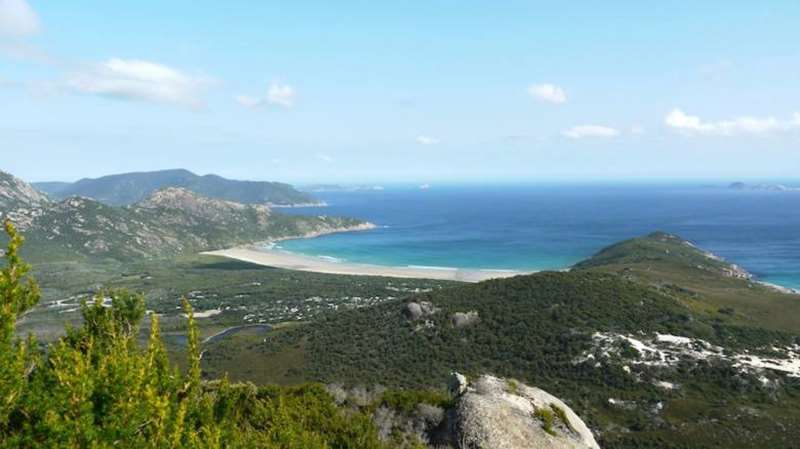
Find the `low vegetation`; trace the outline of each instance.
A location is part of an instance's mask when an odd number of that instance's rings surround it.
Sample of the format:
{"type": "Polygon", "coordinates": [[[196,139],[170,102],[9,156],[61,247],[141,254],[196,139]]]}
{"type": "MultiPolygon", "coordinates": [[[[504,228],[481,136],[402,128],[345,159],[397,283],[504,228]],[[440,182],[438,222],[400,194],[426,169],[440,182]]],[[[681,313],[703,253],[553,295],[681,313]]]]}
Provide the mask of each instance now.
{"type": "Polygon", "coordinates": [[[677,236],[661,232],[656,232],[645,236],[620,242],[603,249],[590,258],[577,264],[574,269],[580,271],[610,273],[655,289],[679,301],[694,313],[710,318],[725,315],[725,321],[738,323],[741,327],[774,330],[800,335],[800,302],[797,295],[792,295],[759,283],[739,267],[704,251],[677,236]]]}
{"type": "Polygon", "coordinates": [[[558,420],[561,423],[569,429],[574,430],[572,427],[564,409],[555,404],[549,404],[555,416],[558,420]]]}
{"type": "Polygon", "coordinates": [[[452,405],[452,399],[449,395],[437,390],[408,390],[395,389],[385,391],[381,397],[379,403],[392,409],[411,414],[419,404],[426,404],[444,409],[449,409],[452,405]]]}
{"type": "MultiPolygon", "coordinates": [[[[202,339],[228,328],[242,325],[292,323],[348,309],[372,306],[417,292],[444,288],[458,283],[420,279],[400,279],[361,276],[356,277],[277,269],[211,256],[188,255],[170,259],[136,260],[125,263],[112,261],[102,263],[78,262],[35,263],[32,269],[41,287],[42,298],[39,305],[27,313],[17,326],[21,334],[34,333],[41,339],[50,341],[63,335],[65,322],[80,323],[79,303],[83,299],[90,299],[104,289],[125,289],[143,293],[147,309],[160,314],[163,336],[169,350],[185,335],[185,324],[180,307],[180,298],[186,297],[197,312],[220,310],[219,314],[197,320],[202,339]]],[[[231,371],[221,366],[218,372],[231,371]]],[[[234,370],[237,377],[241,374],[241,370],[234,370]]]]}
{"type": "Polygon", "coordinates": [[[188,323],[187,363],[183,373],[170,364],[160,337],[157,317],[151,319],[149,340],[144,348],[137,343],[138,326],[145,312],[142,296],[116,291],[82,304],[83,326],[69,329],[65,336],[42,351],[33,339],[21,340],[14,336],[15,321],[36,303],[39,297],[38,285],[26,275],[30,268],[19,259],[18,251],[22,241],[11,224],[5,223],[11,241],[5,254],[7,262],[0,275],[0,447],[185,448],[385,448],[367,415],[356,410],[346,412],[336,407],[331,397],[321,385],[258,388],[250,384],[230,384],[226,379],[207,383],[201,379],[199,342],[191,306],[184,302],[188,323]]]}
{"type": "Polygon", "coordinates": [[[547,433],[554,436],[557,434],[554,429],[555,419],[555,415],[552,410],[545,408],[539,408],[534,411],[534,417],[541,421],[542,425],[542,429],[547,433]]]}
{"type": "MultiPolygon", "coordinates": [[[[800,379],[772,372],[746,373],[726,362],[713,360],[680,360],[668,366],[632,365],[640,353],[630,346],[616,360],[587,359],[596,332],[643,336],[665,334],[704,339],[729,351],[760,353],[773,345],[790,346],[798,342],[796,334],[756,326],[724,313],[697,312],[683,300],[650,285],[612,273],[589,269],[563,273],[544,273],[447,288],[373,306],[320,317],[311,323],[273,331],[265,337],[230,339],[208,347],[204,361],[209,370],[219,360],[285,361],[282,370],[258,380],[286,382],[315,381],[370,385],[378,383],[394,388],[443,388],[442,380],[453,370],[472,375],[490,373],[540,387],[562,399],[599,433],[602,448],[666,447],[721,448],[791,447],[791,438],[800,438],[792,423],[800,422],[800,379]],[[406,302],[428,303],[437,311],[415,322],[403,313],[406,302]],[[466,310],[476,310],[482,319],[473,326],[455,327],[448,317],[466,310]]],[[[557,424],[559,420],[556,410],[548,410],[557,424]]]]}

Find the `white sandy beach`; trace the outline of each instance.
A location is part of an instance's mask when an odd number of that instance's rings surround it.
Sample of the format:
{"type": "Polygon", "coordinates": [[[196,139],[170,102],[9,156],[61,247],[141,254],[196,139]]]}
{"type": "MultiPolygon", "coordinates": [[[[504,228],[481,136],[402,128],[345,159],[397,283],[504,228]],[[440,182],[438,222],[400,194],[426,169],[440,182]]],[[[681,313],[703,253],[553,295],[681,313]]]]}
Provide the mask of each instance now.
{"type": "Polygon", "coordinates": [[[376,276],[382,276],[402,278],[418,278],[472,282],[477,282],[490,279],[510,277],[528,273],[517,271],[495,270],[467,270],[454,268],[424,267],[411,266],[407,267],[395,267],[332,261],[319,257],[308,256],[275,249],[270,249],[252,245],[201,253],[207,255],[219,256],[265,266],[294,270],[334,274],[376,276]]]}

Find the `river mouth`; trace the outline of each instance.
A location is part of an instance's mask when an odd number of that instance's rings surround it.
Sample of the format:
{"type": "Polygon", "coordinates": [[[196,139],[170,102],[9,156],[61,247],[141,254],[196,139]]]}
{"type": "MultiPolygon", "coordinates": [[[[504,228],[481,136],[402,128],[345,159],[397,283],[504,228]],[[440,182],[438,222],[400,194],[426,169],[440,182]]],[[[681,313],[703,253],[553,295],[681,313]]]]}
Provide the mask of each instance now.
{"type": "MultiPolygon", "coordinates": [[[[201,345],[213,343],[241,332],[246,331],[255,335],[262,335],[272,330],[273,326],[268,324],[248,324],[246,325],[233,326],[225,329],[202,340],[201,345]]],[[[166,334],[161,336],[165,343],[172,346],[186,347],[188,343],[188,338],[186,334],[166,334]]]]}
{"type": "Polygon", "coordinates": [[[271,330],[272,330],[272,325],[266,324],[246,324],[248,325],[233,326],[206,338],[200,344],[208,344],[213,343],[227,337],[246,330],[247,331],[252,332],[257,335],[265,334],[271,330]]]}

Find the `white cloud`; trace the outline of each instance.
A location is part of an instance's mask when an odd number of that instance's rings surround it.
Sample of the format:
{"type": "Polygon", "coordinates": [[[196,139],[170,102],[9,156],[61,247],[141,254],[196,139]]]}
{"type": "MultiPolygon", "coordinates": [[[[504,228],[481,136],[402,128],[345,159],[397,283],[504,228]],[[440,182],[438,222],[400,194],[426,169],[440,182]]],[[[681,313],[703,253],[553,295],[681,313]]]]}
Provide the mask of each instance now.
{"type": "Polygon", "coordinates": [[[795,128],[800,128],[800,113],[795,113],[790,120],[780,120],[773,117],[760,117],[744,116],[722,121],[704,121],[700,117],[687,114],[677,107],[667,114],[665,118],[665,124],[669,127],[685,133],[690,133],[727,136],[742,134],[764,134],[774,132],[785,131],[795,128]]]}
{"type": "Polygon", "coordinates": [[[51,56],[37,45],[31,42],[28,38],[38,34],[41,30],[41,25],[38,15],[25,0],[0,0],[0,56],[32,62],[47,64],[51,64],[55,62],[51,56]]]}
{"type": "Polygon", "coordinates": [[[295,91],[291,86],[283,84],[272,83],[268,90],[267,101],[272,104],[280,105],[286,107],[290,107],[294,105],[295,91]]]}
{"type": "Polygon", "coordinates": [[[620,132],[614,128],[598,125],[578,125],[561,132],[563,136],[573,139],[591,138],[595,137],[608,138],[619,136],[620,132]]]}
{"type": "Polygon", "coordinates": [[[317,152],[316,157],[324,162],[328,163],[332,163],[334,160],[334,158],[327,154],[323,153],[318,153],[317,152]]]}
{"type": "Polygon", "coordinates": [[[254,108],[269,104],[290,108],[294,105],[296,93],[293,87],[289,85],[272,82],[268,88],[267,95],[263,98],[247,95],[238,95],[233,98],[243,107],[254,108]]]}
{"type": "Polygon", "coordinates": [[[416,142],[422,145],[434,145],[440,143],[440,141],[438,138],[427,136],[421,135],[417,137],[416,138],[416,142]]]}
{"type": "Polygon", "coordinates": [[[538,100],[556,104],[561,104],[567,102],[567,95],[564,89],[554,84],[545,83],[543,84],[537,84],[529,86],[528,91],[529,94],[538,100]]]}
{"type": "Polygon", "coordinates": [[[143,60],[128,60],[115,58],[97,65],[89,70],[72,76],[67,85],[74,90],[81,93],[125,99],[175,104],[194,107],[203,106],[202,91],[212,82],[208,77],[191,76],[171,67],[143,60]]]}
{"type": "Polygon", "coordinates": [[[32,35],[38,33],[41,27],[39,19],[36,13],[25,0],[0,0],[0,35],[4,35],[14,37],[23,37],[32,35]]]}

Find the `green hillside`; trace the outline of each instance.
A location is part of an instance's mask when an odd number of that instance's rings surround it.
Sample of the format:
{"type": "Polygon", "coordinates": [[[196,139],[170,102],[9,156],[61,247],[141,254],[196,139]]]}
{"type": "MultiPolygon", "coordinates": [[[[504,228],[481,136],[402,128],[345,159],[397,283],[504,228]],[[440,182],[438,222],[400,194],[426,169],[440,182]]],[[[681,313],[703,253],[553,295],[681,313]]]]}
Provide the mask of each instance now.
{"type": "Polygon", "coordinates": [[[73,196],[81,196],[95,199],[106,204],[120,206],[133,204],[142,200],[158,190],[171,187],[185,188],[207,197],[248,204],[269,204],[278,205],[311,204],[319,202],[309,195],[299,191],[290,185],[285,183],[229,180],[216,175],[199,176],[187,170],[178,169],[149,172],[128,173],[106,176],[94,179],[83,179],[71,184],[48,182],[33,184],[56,199],[64,199],[73,196]]]}
{"type": "MultiPolygon", "coordinates": [[[[678,284],[669,288],[644,282],[639,278],[605,271],[597,260],[571,272],[535,274],[439,290],[373,306],[323,316],[307,324],[278,329],[265,336],[240,335],[208,345],[204,357],[204,368],[211,377],[228,372],[235,378],[250,378],[256,381],[289,383],[312,381],[375,384],[408,388],[439,387],[450,370],[476,375],[487,372],[535,384],[563,398],[602,435],[602,447],[647,447],[738,448],[789,447],[794,438],[800,438],[793,423],[800,422],[800,381],[793,375],[747,362],[764,359],[797,363],[798,333],[778,330],[737,312],[694,307],[692,301],[705,303],[700,294],[691,300],[678,284]]],[[[751,289],[747,281],[728,277],[725,263],[712,259],[707,266],[697,268],[712,279],[736,281],[731,288],[751,289]]],[[[698,249],[687,252],[662,252],[661,262],[678,268],[695,263],[698,249]]],[[[614,249],[619,267],[653,258],[644,254],[629,254],[624,248],[641,248],[638,244],[614,249]]],[[[647,238],[661,241],[665,236],[656,234],[647,238]]],[[[665,243],[684,245],[678,238],[665,243]]],[[[767,309],[775,304],[757,306],[767,309]]]]}
{"type": "Polygon", "coordinates": [[[618,274],[625,278],[654,288],[679,300],[694,312],[711,316],[723,312],[743,325],[779,330],[800,334],[800,296],[790,294],[759,283],[739,267],[698,248],[680,237],[661,232],[656,232],[649,235],[624,241],[600,250],[596,255],[575,265],[575,270],[618,274]]]}

